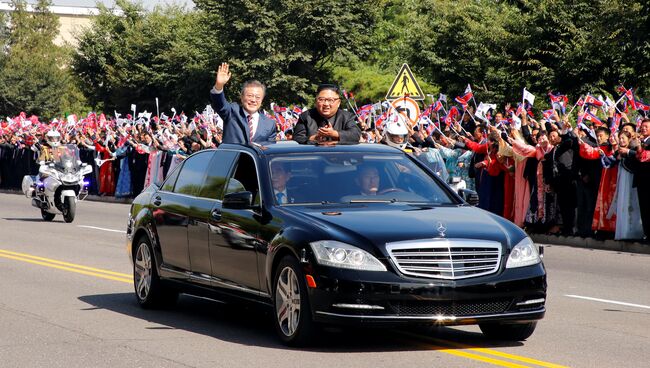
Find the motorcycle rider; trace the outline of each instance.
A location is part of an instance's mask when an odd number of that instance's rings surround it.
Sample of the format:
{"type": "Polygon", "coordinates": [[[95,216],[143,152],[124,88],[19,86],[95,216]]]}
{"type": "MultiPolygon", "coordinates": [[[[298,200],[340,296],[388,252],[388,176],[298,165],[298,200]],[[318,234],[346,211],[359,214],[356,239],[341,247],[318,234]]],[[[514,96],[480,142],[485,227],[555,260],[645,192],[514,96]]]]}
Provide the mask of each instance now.
{"type": "Polygon", "coordinates": [[[390,146],[395,147],[408,152],[412,152],[413,148],[408,142],[409,131],[404,122],[398,121],[387,123],[386,127],[384,130],[384,136],[381,142],[382,143],[390,146]]]}
{"type": "MultiPolygon", "coordinates": [[[[39,164],[46,164],[54,160],[53,151],[59,146],[61,142],[61,136],[59,132],[55,130],[51,130],[46,134],[46,138],[44,143],[40,145],[38,161],[39,161],[39,164]]],[[[41,181],[47,177],[47,175],[42,174],[39,172],[38,180],[41,181]]]]}

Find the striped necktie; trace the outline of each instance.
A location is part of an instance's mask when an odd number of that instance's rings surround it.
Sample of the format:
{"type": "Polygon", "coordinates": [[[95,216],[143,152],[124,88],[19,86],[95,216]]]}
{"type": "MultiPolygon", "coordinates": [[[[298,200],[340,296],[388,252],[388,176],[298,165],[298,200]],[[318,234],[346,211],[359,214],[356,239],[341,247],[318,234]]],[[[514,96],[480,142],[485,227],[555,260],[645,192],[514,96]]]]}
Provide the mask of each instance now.
{"type": "Polygon", "coordinates": [[[253,134],[253,118],[252,114],[248,114],[250,115],[247,115],[247,119],[249,130],[249,137],[252,142],[253,134]]]}

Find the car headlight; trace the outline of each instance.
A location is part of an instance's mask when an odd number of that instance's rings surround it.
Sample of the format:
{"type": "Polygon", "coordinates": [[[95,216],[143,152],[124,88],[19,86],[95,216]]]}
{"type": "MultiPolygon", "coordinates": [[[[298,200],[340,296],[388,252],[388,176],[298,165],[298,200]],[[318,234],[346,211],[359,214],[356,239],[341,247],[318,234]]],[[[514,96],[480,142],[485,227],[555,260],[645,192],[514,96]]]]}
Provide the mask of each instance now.
{"type": "Polygon", "coordinates": [[[527,266],[536,264],[541,262],[541,259],[539,255],[539,251],[537,247],[529,237],[526,237],[513,247],[511,251],[506,264],[506,268],[513,268],[527,266]]]}
{"type": "Polygon", "coordinates": [[[326,240],[309,243],[315,255],[317,262],[322,265],[341,268],[369,271],[386,271],[386,267],[376,258],[367,252],[363,250],[348,244],[336,241],[326,240]]]}

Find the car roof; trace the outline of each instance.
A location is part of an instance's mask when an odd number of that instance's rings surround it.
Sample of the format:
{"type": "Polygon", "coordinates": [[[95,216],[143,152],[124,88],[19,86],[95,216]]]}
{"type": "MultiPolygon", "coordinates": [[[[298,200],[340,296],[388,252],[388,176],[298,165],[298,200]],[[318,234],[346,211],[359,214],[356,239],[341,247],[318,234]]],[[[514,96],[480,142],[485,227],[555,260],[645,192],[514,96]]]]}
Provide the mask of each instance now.
{"type": "Polygon", "coordinates": [[[261,156],[277,154],[307,153],[349,152],[350,153],[403,153],[403,151],[397,149],[386,145],[374,143],[342,144],[328,145],[306,144],[298,144],[291,141],[281,141],[279,142],[267,142],[260,144],[249,145],[229,144],[223,144],[216,148],[239,150],[243,148],[248,148],[254,150],[257,154],[261,156]]]}

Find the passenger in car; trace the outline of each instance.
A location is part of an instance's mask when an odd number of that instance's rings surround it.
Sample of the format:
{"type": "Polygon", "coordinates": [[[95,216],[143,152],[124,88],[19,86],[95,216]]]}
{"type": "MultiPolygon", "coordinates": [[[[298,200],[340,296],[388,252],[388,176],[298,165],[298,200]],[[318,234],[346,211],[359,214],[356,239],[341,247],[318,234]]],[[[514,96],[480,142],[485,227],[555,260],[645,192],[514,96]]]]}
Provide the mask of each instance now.
{"type": "Polygon", "coordinates": [[[360,194],[367,196],[373,195],[377,195],[379,188],[380,182],[380,178],[378,169],[374,166],[365,166],[360,168],[359,169],[358,174],[356,180],[355,180],[360,189],[360,194]]]}
{"type": "Polygon", "coordinates": [[[294,198],[288,193],[286,185],[291,177],[291,173],[287,166],[287,163],[275,162],[271,162],[271,177],[274,194],[274,198],[275,198],[278,204],[294,203],[294,198]]]}

